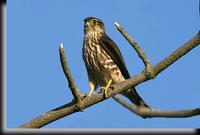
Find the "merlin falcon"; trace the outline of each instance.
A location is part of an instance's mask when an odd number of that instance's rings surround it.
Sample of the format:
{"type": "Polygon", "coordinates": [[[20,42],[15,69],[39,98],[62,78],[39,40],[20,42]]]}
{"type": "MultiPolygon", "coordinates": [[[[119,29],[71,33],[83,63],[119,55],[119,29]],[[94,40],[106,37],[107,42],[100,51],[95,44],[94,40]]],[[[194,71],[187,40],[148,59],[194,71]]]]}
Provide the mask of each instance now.
{"type": "MultiPolygon", "coordinates": [[[[85,63],[89,81],[90,89],[88,96],[91,96],[92,92],[95,92],[96,88],[99,86],[105,90],[104,92],[107,90],[110,85],[124,81],[126,79],[130,78],[130,76],[125,64],[124,60],[119,49],[112,39],[108,37],[106,33],[105,32],[104,24],[100,19],[93,17],[88,17],[84,19],[84,38],[82,52],[82,56],[85,63]]],[[[126,97],[133,103],[138,107],[149,107],[138,94],[134,87],[130,89],[123,91],[125,92],[119,93],[126,97]]]]}

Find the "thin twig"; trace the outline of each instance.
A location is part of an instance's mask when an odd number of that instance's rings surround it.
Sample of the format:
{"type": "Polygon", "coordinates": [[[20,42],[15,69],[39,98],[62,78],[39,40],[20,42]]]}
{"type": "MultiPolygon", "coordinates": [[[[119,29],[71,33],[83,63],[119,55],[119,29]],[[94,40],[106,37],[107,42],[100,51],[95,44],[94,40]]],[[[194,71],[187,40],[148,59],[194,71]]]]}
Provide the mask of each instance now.
{"type": "Polygon", "coordinates": [[[140,47],[132,38],[122,27],[123,26],[119,25],[120,24],[116,22],[114,23],[117,28],[119,31],[125,38],[132,46],[134,48],[138,55],[140,57],[144,64],[146,68],[149,67],[151,67],[151,64],[147,57],[143,51],[140,47]]]}
{"type": "Polygon", "coordinates": [[[134,113],[136,113],[136,109],[138,108],[134,107],[133,108],[133,104],[128,103],[118,96],[116,95],[112,98],[116,101],[129,110],[134,113]]]}
{"type": "Polygon", "coordinates": [[[133,105],[128,103],[118,96],[115,96],[113,97],[115,101],[116,101],[129,110],[134,113],[144,118],[151,118],[155,117],[166,118],[182,118],[189,117],[193,116],[198,115],[200,114],[200,108],[199,108],[188,110],[171,111],[165,110],[151,109],[144,107],[139,108],[133,107],[133,105]]]}
{"type": "Polygon", "coordinates": [[[75,100],[75,101],[79,102],[81,101],[80,94],[81,94],[79,90],[74,82],[74,81],[71,75],[68,65],[65,54],[64,49],[63,43],[62,42],[59,48],[60,57],[60,61],[62,66],[63,71],[68,81],[69,88],[70,88],[75,100]]]}

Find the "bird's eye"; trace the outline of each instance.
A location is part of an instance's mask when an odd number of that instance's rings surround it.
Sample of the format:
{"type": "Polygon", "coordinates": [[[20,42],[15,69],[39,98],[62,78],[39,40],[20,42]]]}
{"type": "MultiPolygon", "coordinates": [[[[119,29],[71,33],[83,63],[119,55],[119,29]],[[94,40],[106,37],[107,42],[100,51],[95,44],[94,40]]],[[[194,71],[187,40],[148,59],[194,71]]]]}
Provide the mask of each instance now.
{"type": "Polygon", "coordinates": [[[94,20],[92,20],[92,24],[98,24],[98,21],[94,20]]]}

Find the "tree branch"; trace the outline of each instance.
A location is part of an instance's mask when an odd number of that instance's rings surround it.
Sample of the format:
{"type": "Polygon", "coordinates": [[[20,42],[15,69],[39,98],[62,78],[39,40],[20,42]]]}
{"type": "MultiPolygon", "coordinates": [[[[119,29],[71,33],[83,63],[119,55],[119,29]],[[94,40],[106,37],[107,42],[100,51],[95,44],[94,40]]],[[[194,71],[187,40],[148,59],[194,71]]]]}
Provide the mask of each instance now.
{"type": "MultiPolygon", "coordinates": [[[[157,75],[165,69],[184,55],[194,48],[199,44],[200,44],[200,31],[198,34],[166,58],[162,61],[152,68],[148,69],[148,68],[133,77],[122,82],[117,84],[113,85],[113,87],[108,89],[107,98],[115,96],[115,95],[135,86],[153,78],[155,78],[150,76],[150,77],[146,75],[146,72],[151,72],[156,75],[157,75]]],[[[100,92],[90,97],[85,97],[81,102],[81,108],[77,106],[77,102],[72,101],[72,102],[62,106],[54,109],[39,116],[19,127],[24,128],[39,128],[48,124],[54,121],[63,117],[79,111],[102,101],[106,100],[103,92],[100,92]]],[[[191,110],[173,111],[175,112],[164,111],[151,109],[153,110],[149,111],[151,110],[145,108],[141,108],[136,111],[136,115],[137,114],[141,116],[152,117],[187,117],[191,116],[198,115],[200,114],[199,108],[191,110]]],[[[80,97],[74,93],[77,93],[75,92],[73,93],[75,85],[73,81],[72,77],[69,76],[70,72],[65,70],[69,68],[67,66],[63,69],[66,76],[68,80],[70,89],[72,90],[72,94],[76,97],[80,97]],[[69,81],[71,80],[72,82],[69,81]]],[[[64,47],[61,47],[60,50],[62,49],[64,47]]],[[[64,66],[68,65],[64,64],[64,66]]],[[[63,57],[63,55],[60,56],[63,57]]]]}
{"type": "Polygon", "coordinates": [[[123,106],[132,112],[144,118],[151,118],[155,117],[168,118],[182,118],[189,117],[193,116],[198,115],[200,114],[200,108],[198,108],[190,110],[171,111],[163,110],[153,109],[145,108],[147,107],[137,108],[133,107],[132,104],[130,104],[126,102],[121,98],[117,96],[114,96],[113,99],[118,102],[123,106]]]}
{"type": "Polygon", "coordinates": [[[186,43],[176,50],[166,58],[152,68],[148,69],[146,69],[140,73],[129,79],[120,83],[116,84],[116,87],[120,89],[121,90],[120,92],[124,90],[124,89],[128,89],[134,87],[132,86],[136,86],[141,83],[154,78],[161,72],[163,71],[172,64],[186,54],[196,47],[200,44],[200,32],[198,32],[193,38],[186,42],[186,43]],[[147,72],[154,74],[150,76],[146,76],[146,72],[147,72]]]}
{"type": "Polygon", "coordinates": [[[163,71],[168,67],[179,59],[190,51],[196,47],[200,44],[200,30],[195,36],[179,48],[176,50],[171,54],[155,66],[154,67],[154,71],[156,75],[163,71]]]}
{"type": "Polygon", "coordinates": [[[75,102],[76,100],[79,104],[81,101],[80,94],[81,96],[81,94],[79,90],[74,82],[74,81],[71,75],[68,65],[64,51],[64,47],[62,43],[61,44],[59,48],[60,58],[61,65],[64,73],[68,81],[68,85],[71,90],[72,94],[74,96],[75,102]]]}
{"type": "Polygon", "coordinates": [[[125,38],[132,46],[134,48],[138,55],[140,57],[144,64],[146,68],[151,67],[152,67],[151,63],[150,62],[145,54],[140,47],[131,37],[122,27],[121,25],[120,25],[116,22],[114,23],[118,30],[125,38]]]}

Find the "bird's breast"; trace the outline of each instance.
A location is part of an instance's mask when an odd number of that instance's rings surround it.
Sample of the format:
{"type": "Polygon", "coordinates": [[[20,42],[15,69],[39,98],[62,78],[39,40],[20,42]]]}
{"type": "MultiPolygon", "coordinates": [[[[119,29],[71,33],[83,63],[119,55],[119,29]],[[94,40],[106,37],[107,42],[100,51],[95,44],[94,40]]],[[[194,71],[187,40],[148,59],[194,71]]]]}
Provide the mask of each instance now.
{"type": "Polygon", "coordinates": [[[123,79],[121,73],[119,69],[115,63],[102,47],[101,45],[101,41],[96,34],[92,34],[92,35],[85,36],[84,43],[83,57],[85,57],[85,63],[90,73],[94,75],[92,76],[95,76],[99,85],[106,85],[106,81],[107,83],[111,78],[114,82],[118,82],[122,80],[123,79]]]}
{"type": "Polygon", "coordinates": [[[85,37],[84,42],[84,47],[83,54],[85,58],[86,62],[85,60],[85,64],[91,69],[92,68],[97,71],[101,70],[100,69],[100,67],[97,57],[98,59],[98,54],[102,53],[101,52],[99,44],[99,41],[93,37],[91,36],[87,37],[85,37]]]}

